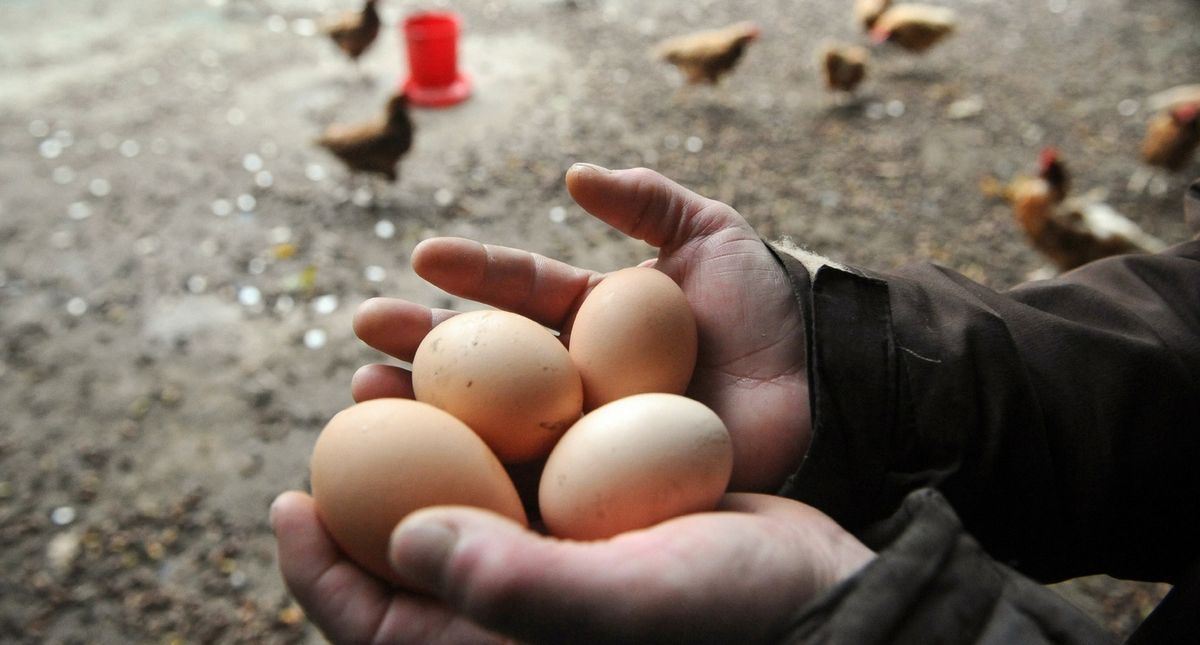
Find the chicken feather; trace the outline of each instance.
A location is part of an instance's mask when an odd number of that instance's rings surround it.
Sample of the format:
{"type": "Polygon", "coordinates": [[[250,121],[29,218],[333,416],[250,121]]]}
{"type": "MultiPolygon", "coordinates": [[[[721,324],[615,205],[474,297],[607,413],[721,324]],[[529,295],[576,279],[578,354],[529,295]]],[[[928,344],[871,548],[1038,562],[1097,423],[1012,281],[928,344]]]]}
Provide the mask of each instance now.
{"type": "Polygon", "coordinates": [[[414,130],[408,111],[407,97],[401,93],[390,98],[384,114],[370,121],[350,124],[333,124],[314,142],[327,150],[344,163],[351,172],[372,173],[382,175],[392,182],[398,178],[397,167],[399,161],[411,148],[414,130]]]}
{"type": "Polygon", "coordinates": [[[1068,196],[1069,174],[1053,148],[1042,152],[1039,175],[1032,177],[1019,177],[1003,188],[1002,194],[1012,205],[1014,218],[1025,234],[1032,247],[1050,260],[1062,272],[1095,260],[1119,254],[1156,252],[1166,247],[1165,243],[1146,232],[1138,225],[1092,194],[1075,197],[1068,196]]]}

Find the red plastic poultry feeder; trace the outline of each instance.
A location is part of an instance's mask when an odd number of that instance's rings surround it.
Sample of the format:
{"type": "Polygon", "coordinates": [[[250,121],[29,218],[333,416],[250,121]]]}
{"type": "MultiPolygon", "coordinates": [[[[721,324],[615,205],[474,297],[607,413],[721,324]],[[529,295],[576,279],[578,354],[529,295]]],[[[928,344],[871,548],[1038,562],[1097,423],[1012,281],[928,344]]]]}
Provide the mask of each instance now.
{"type": "Polygon", "coordinates": [[[458,15],[452,12],[423,12],[406,17],[402,26],[405,39],[410,73],[402,88],[412,105],[424,107],[447,107],[465,100],[471,93],[470,80],[458,70],[457,45],[461,22],[458,15]]]}

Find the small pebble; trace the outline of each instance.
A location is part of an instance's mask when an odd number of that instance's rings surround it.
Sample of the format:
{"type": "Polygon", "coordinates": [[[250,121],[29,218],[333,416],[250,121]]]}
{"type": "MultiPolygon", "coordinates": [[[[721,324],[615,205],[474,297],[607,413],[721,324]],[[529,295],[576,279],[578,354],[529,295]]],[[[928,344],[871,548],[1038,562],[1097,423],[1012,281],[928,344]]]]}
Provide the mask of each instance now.
{"type": "Polygon", "coordinates": [[[312,305],[313,310],[319,314],[326,315],[332,313],[337,310],[339,303],[337,295],[333,294],[325,294],[313,300],[312,305]]]}
{"type": "Polygon", "coordinates": [[[285,294],[280,296],[279,296],[275,302],[274,308],[277,313],[286,313],[292,311],[295,305],[294,300],[291,296],[285,294]]]}
{"type": "Polygon", "coordinates": [[[1131,116],[1137,113],[1140,108],[1140,105],[1138,101],[1134,99],[1127,98],[1120,101],[1117,106],[1118,113],[1122,116],[1131,116]]]}
{"type": "Polygon", "coordinates": [[[386,277],[386,271],[383,267],[376,265],[370,265],[364,268],[364,276],[368,281],[375,282],[382,282],[386,277]]]}
{"type": "Polygon", "coordinates": [[[73,220],[83,220],[89,218],[92,214],[92,210],[89,204],[85,202],[74,202],[68,206],[68,217],[73,220]]]}
{"type": "Polygon", "coordinates": [[[274,244],[281,244],[291,241],[293,233],[290,227],[281,225],[273,227],[268,233],[270,242],[274,244]]]}
{"type": "Polygon", "coordinates": [[[314,182],[323,180],[327,175],[325,168],[321,165],[316,163],[309,163],[305,169],[305,177],[314,182]]]}
{"type": "Polygon", "coordinates": [[[317,32],[317,26],[316,22],[310,19],[301,18],[293,20],[292,25],[292,31],[297,35],[306,37],[315,35],[317,32]]]}
{"type": "Polygon", "coordinates": [[[389,239],[393,238],[396,232],[396,226],[389,220],[380,220],[375,225],[374,230],[377,237],[384,239],[389,239]]]}
{"type": "Polygon", "coordinates": [[[202,293],[206,291],[208,285],[208,281],[206,277],[201,275],[193,275],[188,278],[186,284],[188,291],[195,294],[202,293]]]}
{"type": "Polygon", "coordinates": [[[70,506],[61,506],[52,510],[50,517],[52,523],[58,526],[65,526],[70,524],[76,519],[77,515],[76,510],[70,506]]]}
{"type": "Polygon", "coordinates": [[[303,342],[306,347],[310,349],[318,349],[324,346],[327,341],[327,334],[323,329],[314,328],[306,331],[303,338],[303,342]]]}
{"type": "Polygon", "coordinates": [[[262,300],[261,292],[255,286],[245,286],[238,290],[238,299],[241,304],[248,307],[253,307],[261,304],[262,300]]]}
{"type": "Polygon", "coordinates": [[[54,139],[44,139],[39,144],[39,153],[43,158],[52,159],[59,157],[63,151],[63,147],[61,143],[54,139]]]}
{"type": "Polygon", "coordinates": [[[367,187],[358,187],[351,196],[351,200],[356,206],[363,207],[367,207],[372,203],[374,195],[367,187]]]}
{"type": "Polygon", "coordinates": [[[50,567],[60,574],[69,570],[81,551],[81,543],[79,535],[73,531],[69,531],[56,534],[46,545],[46,554],[50,567]]]}
{"type": "Polygon", "coordinates": [[[63,185],[71,183],[75,179],[76,175],[75,171],[70,166],[57,166],[52,172],[51,176],[53,181],[57,184],[63,185]]]}
{"type": "Polygon", "coordinates": [[[247,194],[242,194],[237,197],[236,200],[237,207],[244,212],[248,212],[253,211],[257,204],[257,200],[253,195],[247,194]]]}
{"type": "Polygon", "coordinates": [[[102,178],[94,178],[89,183],[89,191],[93,196],[100,197],[107,196],[111,191],[111,186],[109,182],[102,178]]]}
{"type": "Polygon", "coordinates": [[[261,157],[254,153],[249,153],[244,155],[242,163],[244,169],[250,172],[256,172],[262,169],[263,165],[263,161],[261,157]]]}
{"type": "Polygon", "coordinates": [[[66,309],[68,313],[76,317],[81,316],[86,313],[89,307],[87,302],[83,298],[77,297],[72,297],[66,304],[66,309]]]}

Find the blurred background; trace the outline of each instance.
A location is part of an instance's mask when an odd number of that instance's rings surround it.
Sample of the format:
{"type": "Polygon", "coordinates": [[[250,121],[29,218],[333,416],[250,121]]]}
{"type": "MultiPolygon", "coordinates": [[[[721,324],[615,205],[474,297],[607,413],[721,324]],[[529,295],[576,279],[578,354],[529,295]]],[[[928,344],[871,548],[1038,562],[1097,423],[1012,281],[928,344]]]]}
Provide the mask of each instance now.
{"type": "MultiPolygon", "coordinates": [[[[278,579],[266,508],[278,491],[307,487],[307,462],[316,434],[333,414],[350,403],[348,380],[358,364],[386,360],[353,337],[350,322],[355,305],[373,295],[399,296],[440,307],[471,307],[421,282],[407,266],[413,244],[432,235],[454,235],[521,247],[596,270],[619,269],[651,256],[652,249],[614,233],[572,205],[562,174],[574,161],[653,168],[705,195],[733,204],[765,237],[787,237],[838,260],[875,269],[932,260],[998,289],[1053,270],[1013,218],[1011,179],[1037,173],[1040,151],[1052,146],[1073,175],[1072,189],[1101,201],[1165,244],[1187,239],[1180,207],[1184,186],[1200,169],[1190,157],[1176,169],[1148,163],[1142,155],[1148,124],[1161,113],[1163,91],[1198,81],[1200,6],[1192,0],[929,0],[953,10],[952,31],[924,52],[872,40],[848,0],[735,2],[644,0],[498,0],[451,3],[380,0],[378,35],[355,59],[327,34],[332,20],[363,5],[349,0],[4,0],[0,13],[0,338],[0,640],[7,642],[319,642],[278,579]],[[458,69],[470,82],[470,98],[445,108],[409,105],[410,145],[382,120],[386,103],[410,75],[402,20],[430,9],[459,14],[458,69]],[[753,20],[760,33],[715,84],[695,83],[654,48],[667,38],[753,20]],[[821,55],[833,43],[866,48],[865,77],[848,92],[827,87],[821,55]],[[397,178],[355,171],[381,153],[397,178]]],[[[1167,587],[1095,577],[1054,586],[1118,635],[1127,635],[1167,587]]]]}

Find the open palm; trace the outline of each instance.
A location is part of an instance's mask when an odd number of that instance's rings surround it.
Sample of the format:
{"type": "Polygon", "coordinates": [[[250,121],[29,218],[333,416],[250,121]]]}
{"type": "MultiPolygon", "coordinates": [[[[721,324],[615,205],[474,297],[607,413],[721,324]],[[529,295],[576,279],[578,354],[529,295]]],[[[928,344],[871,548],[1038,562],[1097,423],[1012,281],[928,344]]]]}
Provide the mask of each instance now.
{"type": "MultiPolygon", "coordinates": [[[[774,491],[795,467],[809,444],[811,426],[805,368],[803,321],[788,279],[757,234],[737,212],[725,204],[702,197],[647,169],[610,171],[578,163],[567,172],[567,188],[580,207],[620,231],[660,249],[652,264],[681,284],[696,317],[700,350],[688,395],[714,409],[730,430],[735,450],[732,490],[774,491]]],[[[561,333],[567,342],[574,316],[585,295],[605,276],[532,253],[455,238],[436,238],[419,243],[412,255],[413,270],[432,284],[452,294],[527,316],[561,333]]],[[[355,317],[355,330],[364,343],[409,362],[421,340],[433,326],[455,313],[397,299],[375,298],[361,305],[355,317]]],[[[412,397],[411,374],[396,366],[370,365],[357,372],[351,386],[355,400],[392,396],[412,397]]]]}
{"type": "Polygon", "coordinates": [[[752,493],[729,494],[715,512],[688,515],[602,541],[576,542],[544,537],[492,512],[467,507],[433,507],[409,515],[393,534],[390,556],[408,591],[391,588],[343,558],[318,519],[312,498],[298,491],[281,494],[272,507],[272,524],[278,537],[280,567],[289,589],[330,640],[339,643],[501,643],[511,636],[530,642],[629,642],[746,643],[778,641],[804,603],[863,566],[874,555],[824,514],[791,499],[752,493]]]}

